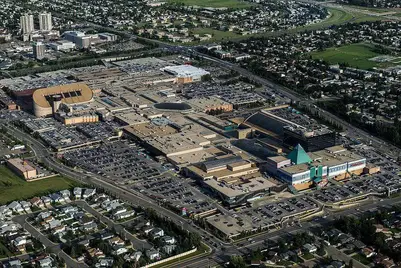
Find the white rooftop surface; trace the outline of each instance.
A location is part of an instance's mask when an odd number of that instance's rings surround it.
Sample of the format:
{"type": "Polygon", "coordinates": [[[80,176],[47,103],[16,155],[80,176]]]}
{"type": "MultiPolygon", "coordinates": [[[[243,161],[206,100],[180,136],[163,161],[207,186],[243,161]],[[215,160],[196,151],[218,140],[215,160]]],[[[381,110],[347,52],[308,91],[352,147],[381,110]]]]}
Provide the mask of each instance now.
{"type": "Polygon", "coordinates": [[[178,65],[174,66],[170,66],[162,68],[161,70],[173,73],[178,77],[186,77],[191,76],[189,77],[196,76],[201,76],[205,75],[210,74],[209,72],[203,69],[189,65],[178,65]]]}

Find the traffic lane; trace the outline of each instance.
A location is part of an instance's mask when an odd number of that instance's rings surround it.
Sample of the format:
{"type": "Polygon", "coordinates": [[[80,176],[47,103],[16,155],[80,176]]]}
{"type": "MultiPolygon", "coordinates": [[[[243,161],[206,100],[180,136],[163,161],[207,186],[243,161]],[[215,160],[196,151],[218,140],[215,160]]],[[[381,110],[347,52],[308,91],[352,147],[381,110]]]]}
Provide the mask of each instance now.
{"type": "Polygon", "coordinates": [[[28,217],[28,215],[23,215],[21,216],[17,216],[12,219],[14,222],[18,223],[34,237],[40,241],[46,248],[47,249],[53,253],[54,253],[63,259],[68,267],[76,268],[85,267],[90,267],[84,263],[79,263],[73,259],[67,254],[62,250],[60,244],[54,243],[51,241],[44,235],[38,230],[26,221],[28,217]]]}
{"type": "Polygon", "coordinates": [[[93,215],[99,220],[107,225],[109,229],[113,229],[113,228],[119,233],[124,232],[125,236],[129,239],[133,246],[137,249],[150,249],[154,246],[148,242],[144,240],[140,240],[131,234],[120,224],[113,222],[113,221],[91,207],[84,201],[75,201],[76,204],[93,215]]]}

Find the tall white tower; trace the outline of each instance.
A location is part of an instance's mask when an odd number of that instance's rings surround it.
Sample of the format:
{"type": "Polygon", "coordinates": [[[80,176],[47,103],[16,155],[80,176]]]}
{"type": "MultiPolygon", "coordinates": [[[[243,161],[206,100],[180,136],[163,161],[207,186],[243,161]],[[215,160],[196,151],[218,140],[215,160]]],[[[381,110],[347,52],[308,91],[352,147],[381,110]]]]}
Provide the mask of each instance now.
{"type": "Polygon", "coordinates": [[[34,20],[33,15],[26,14],[20,17],[20,27],[22,31],[23,34],[28,34],[34,31],[34,20]]]}
{"type": "Polygon", "coordinates": [[[52,18],[51,13],[42,13],[40,14],[39,15],[39,26],[40,30],[47,31],[53,30],[52,29],[52,18]]]}

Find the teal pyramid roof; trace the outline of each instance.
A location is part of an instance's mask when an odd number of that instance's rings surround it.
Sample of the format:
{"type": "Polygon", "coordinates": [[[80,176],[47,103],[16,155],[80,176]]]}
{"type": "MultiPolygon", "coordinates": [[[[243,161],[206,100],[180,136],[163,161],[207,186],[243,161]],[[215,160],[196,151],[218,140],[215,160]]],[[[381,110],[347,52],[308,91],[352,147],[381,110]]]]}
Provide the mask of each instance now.
{"type": "Polygon", "coordinates": [[[294,150],[289,153],[287,157],[291,160],[291,162],[297,165],[300,164],[313,162],[312,161],[311,159],[300,144],[298,144],[294,149],[294,150]]]}

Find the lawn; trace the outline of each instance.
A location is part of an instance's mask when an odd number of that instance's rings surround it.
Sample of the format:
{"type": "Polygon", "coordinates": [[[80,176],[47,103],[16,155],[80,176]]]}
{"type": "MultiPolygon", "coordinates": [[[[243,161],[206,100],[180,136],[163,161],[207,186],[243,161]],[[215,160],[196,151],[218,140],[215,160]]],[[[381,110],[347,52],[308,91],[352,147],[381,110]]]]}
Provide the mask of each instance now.
{"type": "Polygon", "coordinates": [[[313,254],[309,253],[306,253],[300,257],[306,260],[310,260],[315,258],[315,256],[313,254]]]}
{"type": "Polygon", "coordinates": [[[195,28],[191,30],[194,34],[198,34],[201,36],[205,34],[212,34],[212,39],[207,41],[207,42],[216,41],[227,40],[233,38],[241,36],[233,32],[226,31],[222,31],[209,28],[195,28]]]}
{"type": "Polygon", "coordinates": [[[391,66],[397,64],[390,62],[379,63],[374,61],[368,60],[374,57],[381,55],[373,51],[373,47],[368,44],[358,43],[359,44],[354,44],[338,47],[329,48],[323,51],[317,52],[312,52],[311,54],[313,59],[321,59],[326,61],[332,64],[347,63],[349,66],[361,69],[370,69],[376,67],[382,68],[391,66]]]}
{"type": "Polygon", "coordinates": [[[0,243],[0,258],[5,258],[13,255],[5,245],[1,242],[0,243]]]}
{"type": "Polygon", "coordinates": [[[364,256],[360,254],[357,254],[351,257],[356,260],[365,265],[368,265],[372,262],[364,256]]]}
{"type": "Polygon", "coordinates": [[[205,0],[201,1],[197,0],[169,0],[169,2],[180,3],[190,6],[213,7],[211,8],[236,8],[234,9],[247,8],[253,5],[252,4],[248,2],[237,0],[205,0]]]}
{"type": "Polygon", "coordinates": [[[39,195],[43,195],[52,192],[70,188],[81,185],[76,182],[66,178],[59,176],[54,177],[32,182],[27,182],[21,178],[16,175],[10,170],[5,166],[0,166],[0,204],[4,204],[8,203],[13,200],[26,199],[39,195]]]}

